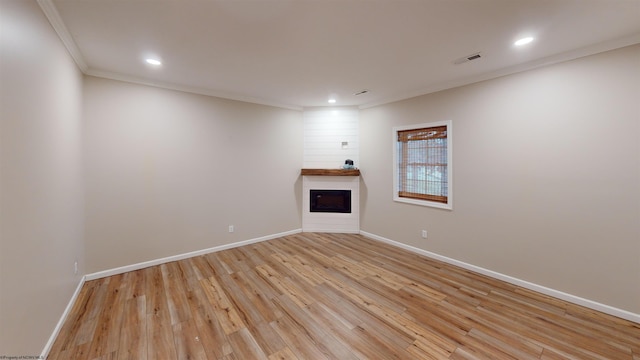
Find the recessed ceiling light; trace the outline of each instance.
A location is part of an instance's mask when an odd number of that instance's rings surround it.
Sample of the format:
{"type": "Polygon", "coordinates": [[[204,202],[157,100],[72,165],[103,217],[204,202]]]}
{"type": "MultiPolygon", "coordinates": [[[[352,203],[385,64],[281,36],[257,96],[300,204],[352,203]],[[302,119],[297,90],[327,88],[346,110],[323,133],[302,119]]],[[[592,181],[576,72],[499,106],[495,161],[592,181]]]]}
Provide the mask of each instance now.
{"type": "Polygon", "coordinates": [[[148,64],[156,66],[162,65],[162,62],[156,59],[150,58],[148,58],[144,61],[148,64]]]}
{"type": "Polygon", "coordinates": [[[535,39],[532,37],[526,37],[518,40],[513,44],[516,46],[520,46],[525,45],[530,43],[535,39]]]}
{"type": "Polygon", "coordinates": [[[332,98],[331,97],[328,101],[328,103],[332,104],[336,103],[336,99],[332,98]]]}

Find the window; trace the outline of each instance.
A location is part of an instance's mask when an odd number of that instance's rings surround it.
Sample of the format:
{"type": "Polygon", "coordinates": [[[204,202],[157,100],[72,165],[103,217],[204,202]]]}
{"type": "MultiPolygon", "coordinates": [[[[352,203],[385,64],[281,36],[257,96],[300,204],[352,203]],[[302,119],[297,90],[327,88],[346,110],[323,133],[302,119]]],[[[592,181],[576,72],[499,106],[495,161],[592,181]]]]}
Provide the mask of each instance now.
{"type": "Polygon", "coordinates": [[[402,202],[448,209],[452,209],[452,142],[451,121],[440,122],[398,127],[393,128],[394,142],[394,201],[402,202]]]}

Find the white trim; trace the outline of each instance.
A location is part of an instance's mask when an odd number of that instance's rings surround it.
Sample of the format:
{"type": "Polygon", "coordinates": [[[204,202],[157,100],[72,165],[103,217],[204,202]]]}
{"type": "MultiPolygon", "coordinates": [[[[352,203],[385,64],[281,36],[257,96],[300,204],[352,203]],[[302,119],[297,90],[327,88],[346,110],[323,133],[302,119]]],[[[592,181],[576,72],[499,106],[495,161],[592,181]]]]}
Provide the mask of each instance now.
{"type": "Polygon", "coordinates": [[[40,359],[46,359],[56,339],[75,303],[84,284],[86,280],[86,276],[83,276],[80,281],[77,287],[58,322],[54,330],[41,353],[40,359]]]}
{"type": "MultiPolygon", "coordinates": [[[[640,315],[624,310],[542,286],[457,260],[408,245],[360,230],[359,234],[371,239],[378,241],[456,266],[525,288],[611,315],[635,322],[640,324],[640,315]]],[[[131,265],[90,274],[83,276],[49,339],[41,353],[41,358],[46,359],[62,327],[75,303],[84,284],[87,281],[123,273],[178,260],[251,244],[300,233],[302,228],[289,231],[265,236],[211,248],[178,255],[131,265]]]]}
{"type": "MultiPolygon", "coordinates": [[[[537,68],[604,52],[640,43],[640,34],[633,34],[628,36],[603,42],[543,58],[491,72],[456,80],[431,85],[416,91],[409,91],[357,106],[360,109],[365,109],[453,88],[530,70],[537,68]]],[[[166,83],[149,81],[110,72],[104,72],[90,69],[72,36],[68,30],[55,6],[53,0],[36,0],[54,29],[72,57],[82,72],[87,75],[123,81],[215,97],[295,110],[303,110],[303,106],[290,104],[283,104],[264,99],[254,98],[238,94],[234,94],[214,90],[180,86],[166,83]]]]}
{"type": "Polygon", "coordinates": [[[65,25],[55,5],[52,0],[37,0],[37,2],[62,42],[80,70],[84,73],[88,72],[88,67],[80,51],[71,34],[65,25]]]}
{"type": "Polygon", "coordinates": [[[248,96],[241,94],[202,88],[173,84],[165,82],[155,81],[107,71],[101,71],[90,68],[86,62],[77,44],[66,26],[55,5],[53,0],[37,0],[37,2],[53,28],[71,56],[83,74],[91,76],[149,86],[195,94],[210,96],[228,100],[232,100],[299,111],[303,111],[303,107],[291,104],[280,103],[266,99],[248,96]]]}
{"type": "Polygon", "coordinates": [[[447,257],[405,244],[370,233],[361,230],[360,234],[368,238],[385,243],[437,260],[456,266],[512,284],[582,306],[611,315],[638,323],[640,323],[640,314],[633,313],[629,311],[617,308],[553,289],[516,278],[500,273],[477,266],[447,257]]]}
{"type": "Polygon", "coordinates": [[[393,201],[448,210],[453,210],[453,128],[451,120],[433,122],[398,126],[392,128],[392,133],[393,175],[393,201]],[[398,132],[400,131],[434,127],[447,126],[447,169],[448,185],[447,204],[433,201],[405,198],[398,196],[399,185],[398,180],[398,156],[397,152],[398,142],[398,132]]]}
{"type": "Polygon", "coordinates": [[[41,353],[41,358],[46,359],[62,327],[75,303],[84,284],[87,281],[98,279],[131,271],[142,269],[148,267],[192,257],[242,246],[273,239],[296,234],[302,232],[302,228],[289,231],[256,238],[192,252],[149,261],[84,275],[82,278],[57,324],[53,332],[41,353]]]}
{"type": "Polygon", "coordinates": [[[329,233],[348,234],[360,234],[360,230],[338,230],[329,228],[313,227],[314,228],[304,229],[303,232],[308,233],[329,233]]]}
{"type": "Polygon", "coordinates": [[[101,271],[85,275],[86,281],[93,280],[124,273],[162,264],[170,262],[177,261],[197,256],[229,249],[264,241],[295,234],[303,232],[301,228],[289,231],[256,238],[219,246],[162,258],[139,263],[101,271]]]}
{"type": "Polygon", "coordinates": [[[190,86],[180,85],[159,81],[150,80],[133,76],[120,74],[113,72],[88,69],[85,74],[91,76],[113,80],[148,86],[194,94],[210,96],[222,99],[249,103],[299,111],[303,111],[303,107],[290,104],[281,103],[260,98],[248,96],[242,94],[190,86]]]}
{"type": "Polygon", "coordinates": [[[592,55],[640,43],[640,33],[638,33],[620,38],[611,40],[569,51],[539,59],[529,62],[501,69],[491,72],[456,80],[431,85],[422,89],[401,93],[391,97],[384,98],[380,100],[367,103],[358,106],[359,109],[366,109],[382,105],[405,100],[445,90],[459,87],[483,81],[527,71],[592,55]]]}

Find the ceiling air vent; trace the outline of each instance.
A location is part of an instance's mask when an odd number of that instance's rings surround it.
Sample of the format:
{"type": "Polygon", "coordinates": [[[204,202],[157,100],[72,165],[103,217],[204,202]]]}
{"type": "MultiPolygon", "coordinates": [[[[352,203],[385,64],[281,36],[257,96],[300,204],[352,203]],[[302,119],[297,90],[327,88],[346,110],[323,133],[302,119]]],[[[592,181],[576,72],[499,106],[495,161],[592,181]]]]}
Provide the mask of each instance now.
{"type": "Polygon", "coordinates": [[[359,91],[353,94],[356,96],[362,95],[365,94],[369,92],[370,91],[365,89],[360,91],[359,91]]]}
{"type": "Polygon", "coordinates": [[[453,63],[457,65],[481,58],[481,53],[479,52],[472,54],[458,59],[453,62],[453,63]]]}

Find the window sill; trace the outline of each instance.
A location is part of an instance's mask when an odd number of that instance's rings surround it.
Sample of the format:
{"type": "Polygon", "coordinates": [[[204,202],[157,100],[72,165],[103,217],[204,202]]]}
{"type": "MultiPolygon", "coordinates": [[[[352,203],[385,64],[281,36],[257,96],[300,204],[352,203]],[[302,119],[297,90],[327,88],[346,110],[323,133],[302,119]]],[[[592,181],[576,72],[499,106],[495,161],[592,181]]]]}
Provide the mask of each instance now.
{"type": "MultiPolygon", "coordinates": [[[[414,199],[406,198],[402,197],[394,196],[394,201],[422,206],[442,209],[449,210],[453,210],[451,202],[446,204],[444,203],[435,202],[431,201],[414,199]]],[[[451,199],[448,200],[451,201],[451,199]]]]}

